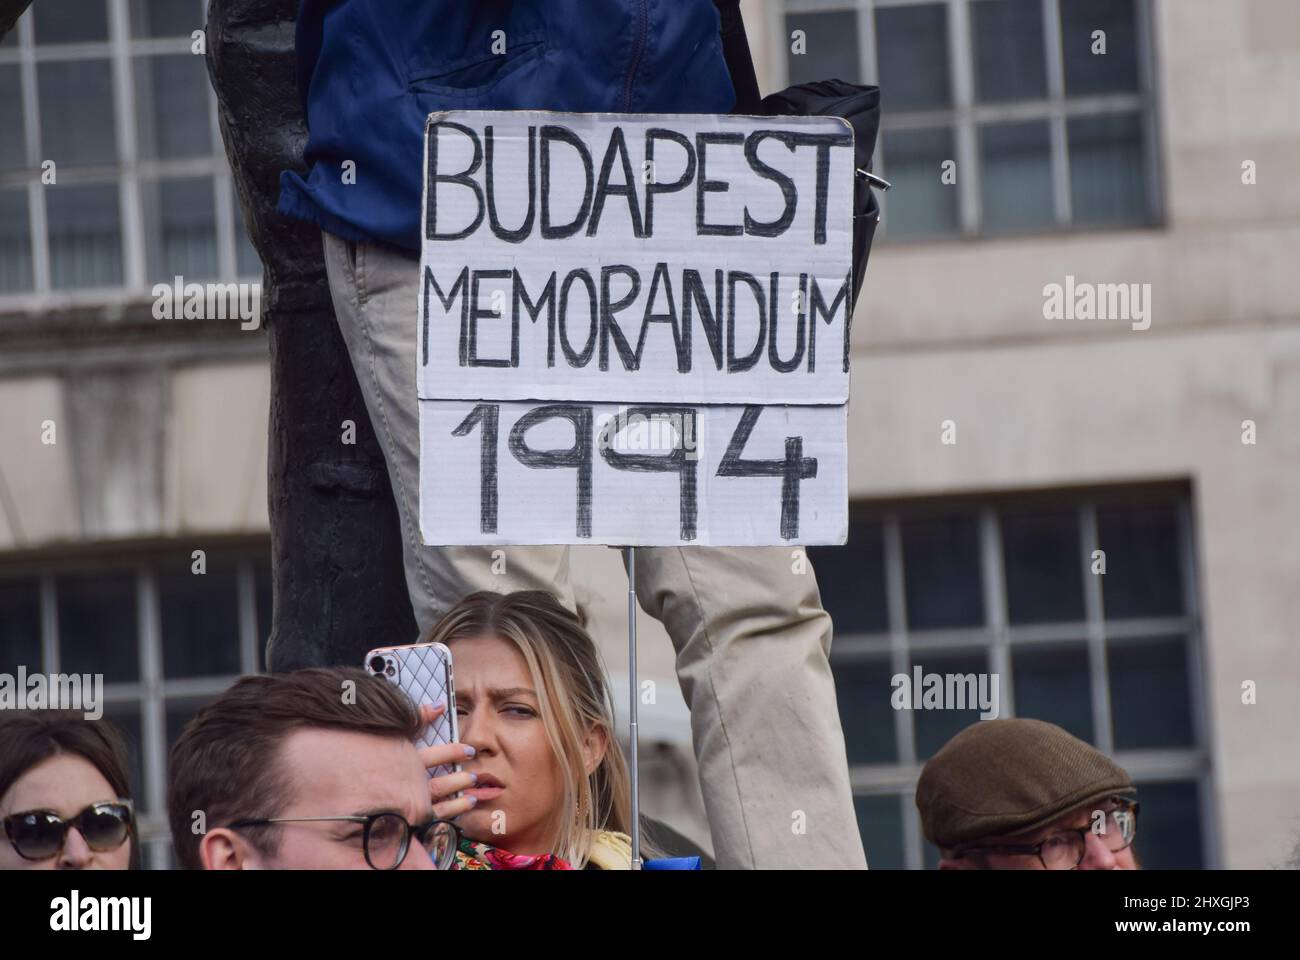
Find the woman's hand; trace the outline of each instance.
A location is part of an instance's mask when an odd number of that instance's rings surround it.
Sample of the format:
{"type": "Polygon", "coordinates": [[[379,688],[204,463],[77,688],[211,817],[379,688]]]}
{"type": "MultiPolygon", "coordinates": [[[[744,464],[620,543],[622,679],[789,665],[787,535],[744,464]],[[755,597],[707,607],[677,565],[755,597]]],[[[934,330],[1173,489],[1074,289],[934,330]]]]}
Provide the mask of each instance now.
{"type": "MultiPolygon", "coordinates": [[[[473,786],[477,781],[477,775],[471,772],[456,772],[433,778],[429,782],[434,813],[438,819],[451,820],[473,808],[478,798],[471,796],[454,797],[456,793],[473,786]]],[[[460,763],[473,756],[473,748],[460,743],[448,743],[418,749],[421,760],[428,769],[460,763]]],[[[446,710],[446,704],[433,705],[420,705],[420,715],[426,726],[435,722],[446,710]]]]}

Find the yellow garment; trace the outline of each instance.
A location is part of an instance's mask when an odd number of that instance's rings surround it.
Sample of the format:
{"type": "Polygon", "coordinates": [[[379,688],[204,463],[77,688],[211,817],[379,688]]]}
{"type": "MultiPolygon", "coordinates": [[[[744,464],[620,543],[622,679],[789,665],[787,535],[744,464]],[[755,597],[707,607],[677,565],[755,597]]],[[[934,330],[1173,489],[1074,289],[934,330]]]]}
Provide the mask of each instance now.
{"type": "Polygon", "coordinates": [[[620,832],[596,831],[592,835],[588,859],[588,864],[603,870],[630,870],[632,853],[630,837],[620,832]]]}

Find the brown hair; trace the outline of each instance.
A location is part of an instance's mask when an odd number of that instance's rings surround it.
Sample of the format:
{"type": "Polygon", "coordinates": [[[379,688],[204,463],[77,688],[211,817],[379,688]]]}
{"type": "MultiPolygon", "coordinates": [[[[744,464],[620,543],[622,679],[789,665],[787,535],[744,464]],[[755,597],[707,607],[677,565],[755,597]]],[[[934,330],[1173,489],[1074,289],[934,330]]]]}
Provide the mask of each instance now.
{"type": "Polygon", "coordinates": [[[546,591],[530,590],[503,594],[483,590],[466,596],[442,617],[425,639],[445,643],[494,635],[514,644],[524,658],[539,695],[540,712],[550,745],[561,770],[565,791],[555,818],[552,852],[580,868],[587,862],[593,830],[630,832],[630,781],[628,768],[614,730],[614,707],[599,651],[577,616],[546,591]],[[582,739],[592,728],[604,731],[607,747],[603,759],[591,775],[586,774],[582,754],[582,739]]]}
{"type": "MultiPolygon", "coordinates": [[[[169,765],[168,816],[179,867],[200,869],[199,835],[193,828],[193,814],[203,810],[207,830],[244,819],[272,818],[280,813],[293,788],[284,772],[278,769],[277,754],[287,734],[303,728],[325,728],[414,740],[423,727],[415,706],[399,689],[356,668],[312,668],[279,675],[243,677],[193,718],[171,750],[169,765]],[[349,682],[354,683],[355,696],[346,696],[349,682]]],[[[250,843],[273,856],[279,836],[272,825],[247,829],[250,843]]]]}
{"type": "MultiPolygon", "coordinates": [[[[109,784],[118,799],[130,799],[125,748],[121,735],[111,722],[101,719],[92,721],[75,711],[0,711],[0,797],[4,796],[19,778],[45,760],[63,754],[79,756],[96,768],[109,784]]],[[[131,840],[131,866],[137,866],[139,857],[138,844],[134,835],[131,840]]]]}

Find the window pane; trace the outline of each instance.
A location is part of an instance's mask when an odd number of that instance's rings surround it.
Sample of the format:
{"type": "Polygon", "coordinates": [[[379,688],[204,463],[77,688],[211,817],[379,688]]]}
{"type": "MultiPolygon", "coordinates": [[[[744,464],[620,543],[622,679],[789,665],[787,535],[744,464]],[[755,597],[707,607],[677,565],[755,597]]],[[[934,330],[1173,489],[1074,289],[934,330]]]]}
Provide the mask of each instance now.
{"type": "Polygon", "coordinates": [[[1142,131],[1138,114],[1121,114],[1108,116],[1074,118],[1067,121],[1067,128],[1073,221],[1078,224],[1129,224],[1146,220],[1148,211],[1142,131]]]}
{"type": "Polygon", "coordinates": [[[1082,644],[1078,646],[1045,648],[1023,647],[1013,649],[1012,658],[1016,715],[1055,723],[1085,742],[1093,742],[1094,736],[1091,703],[1091,688],[1087,647],[1082,644]]]}
{"type": "Polygon", "coordinates": [[[46,2],[33,4],[35,41],[39,44],[54,43],[106,41],[108,36],[107,12],[104,0],[58,0],[54,3],[46,2]]]}
{"type": "Polygon", "coordinates": [[[214,187],[211,178],[194,178],[147,182],[142,184],[145,217],[149,232],[149,281],[171,281],[176,275],[190,280],[216,277],[218,270],[216,235],[214,187]]]}
{"type": "Polygon", "coordinates": [[[933,628],[981,626],[985,623],[980,558],[978,521],[973,516],[941,518],[920,518],[902,521],[901,528],[908,627],[913,630],[933,628]]]}
{"type": "Polygon", "coordinates": [[[903,818],[901,804],[910,801],[911,797],[887,796],[855,796],[853,801],[860,833],[871,869],[904,869],[905,865],[903,845],[903,818]]]}
{"type": "Polygon", "coordinates": [[[1000,517],[1009,622],[1015,624],[1080,621],[1085,617],[1082,583],[1084,564],[1079,539],[1079,523],[1077,514],[1072,511],[1040,514],[1007,513],[1000,517]]]}
{"type": "Polygon", "coordinates": [[[169,838],[159,840],[153,840],[146,845],[148,849],[142,850],[142,861],[146,869],[171,870],[177,869],[173,846],[169,838]]]}
{"type": "Polygon", "coordinates": [[[1040,98],[1047,96],[1046,72],[1041,0],[984,0],[971,5],[977,101],[996,102],[1040,98]]]}
{"type": "Polygon", "coordinates": [[[160,564],[157,571],[161,616],[164,673],[167,678],[238,674],[240,669],[237,584],[236,565],[231,559],[208,555],[205,574],[192,573],[192,558],[187,553],[160,564]]]}
{"type": "Polygon", "coordinates": [[[1176,509],[1170,505],[1162,507],[1120,507],[1099,509],[1097,517],[1100,548],[1105,552],[1106,570],[1103,581],[1105,615],[1108,620],[1131,617],[1179,615],[1185,611],[1180,578],[1180,549],[1176,509]]]}
{"type": "Polygon", "coordinates": [[[210,702],[208,698],[188,699],[168,700],[166,707],[166,741],[168,755],[186,726],[203,706],[210,702]]]}
{"type": "Polygon", "coordinates": [[[1110,685],[1115,748],[1120,750],[1194,746],[1191,711],[1186,643],[1183,636],[1140,642],[1108,643],[1107,657],[1110,685]]]}
{"type": "MultiPolygon", "coordinates": [[[[924,701],[923,696],[925,691],[924,676],[929,674],[948,675],[975,675],[975,686],[955,684],[955,689],[961,691],[971,709],[922,709],[909,711],[915,726],[916,758],[923,760],[931,756],[963,729],[979,720],[980,710],[978,703],[980,688],[979,679],[981,675],[987,676],[989,668],[985,654],[962,653],[958,654],[913,651],[909,679],[914,678],[914,668],[920,666],[923,670],[923,685],[919,695],[913,690],[915,700],[924,701]],[[978,702],[971,705],[972,698],[978,702]]],[[[984,689],[991,694],[991,677],[985,680],[984,689]]],[[[948,685],[945,680],[945,705],[948,685]]]]}
{"type": "Polygon", "coordinates": [[[942,4],[879,8],[876,12],[876,42],[879,65],[879,82],[882,92],[882,106],[885,111],[942,107],[951,104],[946,11],[942,4]]]}
{"type": "Polygon", "coordinates": [[[131,572],[96,572],[62,575],[56,581],[58,621],[62,671],[82,673],[102,673],[106,683],[133,682],[139,678],[136,576],[131,572]]]}
{"type": "Polygon", "coordinates": [[[1205,867],[1200,826],[1200,807],[1197,786],[1192,782],[1138,784],[1137,798],[1141,806],[1138,818],[1138,831],[1134,847],[1141,867],[1147,869],[1201,869],[1205,867]]]}
{"type": "Polygon", "coordinates": [[[933,870],[938,868],[940,857],[940,851],[933,845],[924,839],[922,840],[924,869],[929,870],[933,870]]]}
{"type": "Polygon", "coordinates": [[[254,575],[258,628],[257,643],[258,669],[262,672],[266,672],[266,645],[272,629],[273,598],[270,559],[260,559],[254,563],[254,575]]]}
{"type": "Polygon", "coordinates": [[[836,686],[836,693],[849,764],[893,763],[898,761],[894,722],[896,714],[890,704],[892,670],[887,659],[867,662],[834,662],[833,669],[836,686]]]}
{"type": "Polygon", "coordinates": [[[0,294],[33,289],[33,280],[27,190],[23,187],[0,189],[0,294]]]}
{"type": "Polygon", "coordinates": [[[878,522],[856,522],[851,524],[846,546],[808,547],[807,553],[818,581],[823,606],[833,617],[836,636],[851,633],[882,633],[888,631],[888,614],[886,601],[882,527],[878,522]]]}
{"type": "Polygon", "coordinates": [[[110,64],[108,60],[38,63],[38,84],[42,159],[51,159],[60,165],[74,166],[113,163],[117,158],[110,64]]]}
{"type": "Polygon", "coordinates": [[[201,0],[131,0],[130,12],[133,37],[156,37],[189,36],[193,30],[203,28],[203,12],[201,0]]]}
{"type": "Polygon", "coordinates": [[[140,57],[135,60],[135,75],[140,156],[146,160],[208,155],[213,151],[209,118],[208,82],[204,57],[190,54],[140,57]]]}
{"type": "Polygon", "coordinates": [[[43,671],[41,651],[39,593],[39,581],[34,578],[0,580],[0,672],[12,673],[19,664],[25,666],[30,673],[43,671]]]}
{"type": "Polygon", "coordinates": [[[136,803],[137,813],[144,809],[144,779],[143,774],[141,722],[139,705],[133,703],[106,704],[104,710],[104,718],[111,722],[121,735],[126,747],[127,755],[127,774],[131,797],[136,803]]]}
{"type": "Polygon", "coordinates": [[[1050,226],[1054,223],[1054,210],[1048,123],[1035,121],[983,126],[979,128],[981,163],[981,188],[984,230],[990,233],[1020,231],[1050,226]]]}
{"type": "Polygon", "coordinates": [[[884,174],[896,188],[882,195],[887,232],[890,237],[907,238],[957,233],[959,228],[957,186],[942,182],[943,162],[955,159],[955,147],[951,128],[889,131],[883,141],[884,174]]]}
{"type": "Polygon", "coordinates": [[[118,187],[114,184],[101,185],[61,186],[47,190],[46,197],[52,284],[57,289],[119,285],[123,276],[118,187]]]}
{"type": "Polygon", "coordinates": [[[832,78],[858,83],[860,75],[857,24],[857,14],[851,10],[843,12],[799,13],[786,16],[786,35],[789,84],[795,84],[832,78]],[[804,32],[804,53],[797,53],[792,49],[796,41],[792,33],[798,29],[804,32]]]}
{"type": "Polygon", "coordinates": [[[1067,95],[1074,96],[1113,92],[1135,92],[1138,88],[1136,47],[1137,40],[1135,11],[1133,0],[1061,0],[1062,40],[1064,51],[1065,86],[1067,95]],[[1093,53],[1093,48],[1101,39],[1094,40],[1094,31],[1104,31],[1105,53],[1093,53]]]}
{"type": "Polygon", "coordinates": [[[0,131],[4,132],[0,139],[0,169],[13,169],[26,167],[25,131],[22,102],[20,67],[16,65],[2,65],[0,69],[0,131]]]}
{"type": "Polygon", "coordinates": [[[249,236],[241,205],[236,194],[233,202],[234,212],[234,225],[237,269],[239,277],[252,277],[261,278],[263,270],[262,264],[249,236]]]}

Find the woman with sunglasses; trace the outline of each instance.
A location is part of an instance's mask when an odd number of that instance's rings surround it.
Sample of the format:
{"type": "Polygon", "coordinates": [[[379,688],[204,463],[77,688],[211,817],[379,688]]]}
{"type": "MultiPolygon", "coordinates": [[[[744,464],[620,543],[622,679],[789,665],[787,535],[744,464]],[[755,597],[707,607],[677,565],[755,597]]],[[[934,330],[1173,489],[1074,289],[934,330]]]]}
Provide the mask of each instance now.
{"type": "Polygon", "coordinates": [[[134,816],[125,774],[124,747],[117,731],[106,720],[87,720],[77,712],[0,712],[0,869],[127,869],[135,865],[134,816]]]}

